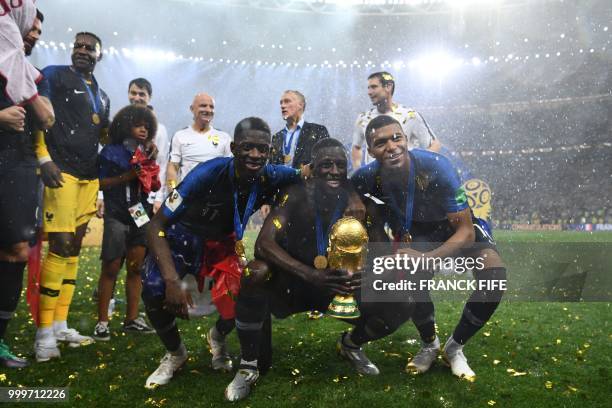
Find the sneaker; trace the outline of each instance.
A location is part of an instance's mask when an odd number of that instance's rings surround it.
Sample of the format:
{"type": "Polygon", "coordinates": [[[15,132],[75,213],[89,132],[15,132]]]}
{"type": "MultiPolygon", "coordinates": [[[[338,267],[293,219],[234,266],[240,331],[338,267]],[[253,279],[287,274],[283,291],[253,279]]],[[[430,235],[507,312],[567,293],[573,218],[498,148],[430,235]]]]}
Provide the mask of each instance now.
{"type": "Polygon", "coordinates": [[[240,367],[231,383],[227,387],[225,391],[225,397],[228,401],[232,402],[241,400],[245,398],[250,394],[251,388],[255,383],[259,377],[259,372],[256,367],[248,366],[244,365],[240,367]]]}
{"type": "Polygon", "coordinates": [[[98,322],[95,327],[93,335],[93,338],[98,341],[109,341],[111,337],[109,328],[107,323],[98,322]]]}
{"type": "Polygon", "coordinates": [[[214,370],[218,370],[226,372],[231,372],[233,368],[233,363],[231,358],[227,350],[227,345],[225,337],[221,340],[213,336],[214,326],[208,332],[206,337],[212,357],[212,367],[214,370]]]}
{"type": "Polygon", "coordinates": [[[138,317],[132,321],[124,322],[123,328],[125,332],[137,333],[148,334],[155,333],[154,329],[147,325],[146,321],[142,317],[138,317]]]}
{"type": "Polygon", "coordinates": [[[76,329],[71,329],[69,328],[67,329],[55,332],[55,337],[58,341],[67,343],[68,346],[72,348],[76,348],[94,343],[93,337],[81,335],[76,329]]]}
{"type": "Polygon", "coordinates": [[[453,374],[460,378],[471,382],[475,381],[476,375],[473,370],[469,366],[467,360],[463,352],[463,347],[454,342],[451,336],[445,345],[442,356],[444,360],[450,367],[453,374]]]}
{"type": "Polygon", "coordinates": [[[183,367],[189,357],[186,351],[182,355],[176,356],[168,352],[164,356],[161,360],[159,367],[146,379],[145,388],[150,389],[154,389],[159,386],[167,384],[173,377],[175,373],[183,367]]]}
{"type": "Polygon", "coordinates": [[[48,361],[53,358],[57,358],[61,357],[60,351],[57,346],[57,342],[54,336],[49,338],[41,339],[35,341],[34,350],[35,348],[35,357],[37,362],[44,362],[48,361]]]}
{"type": "Polygon", "coordinates": [[[366,375],[378,375],[380,372],[378,368],[370,361],[363,351],[361,347],[350,347],[345,344],[345,338],[348,333],[344,331],[337,343],[337,348],[338,354],[348,360],[358,373],[366,375]]]}
{"type": "Polygon", "coordinates": [[[409,361],[405,368],[405,372],[412,374],[422,374],[429,370],[432,365],[439,355],[440,347],[440,342],[437,336],[432,343],[426,343],[422,342],[422,346],[418,353],[409,361]]]}
{"type": "Polygon", "coordinates": [[[15,356],[10,350],[8,346],[3,340],[0,340],[0,364],[7,368],[24,368],[30,364],[25,359],[15,356]]]}

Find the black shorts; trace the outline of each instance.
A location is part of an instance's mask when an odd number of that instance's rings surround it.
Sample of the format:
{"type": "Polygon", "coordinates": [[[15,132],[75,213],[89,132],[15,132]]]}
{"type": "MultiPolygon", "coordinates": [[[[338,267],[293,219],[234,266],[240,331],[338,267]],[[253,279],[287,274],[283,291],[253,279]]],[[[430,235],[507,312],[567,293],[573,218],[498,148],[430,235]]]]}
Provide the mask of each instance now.
{"type": "Polygon", "coordinates": [[[16,166],[6,170],[0,174],[0,225],[2,229],[0,236],[0,247],[5,248],[17,243],[26,241],[31,242],[35,241],[40,210],[41,196],[41,190],[35,166],[25,164],[16,166]]]}
{"type": "Polygon", "coordinates": [[[114,218],[108,216],[104,218],[104,225],[102,247],[100,259],[104,261],[112,261],[112,260],[125,257],[128,249],[138,246],[146,246],[146,224],[138,228],[134,222],[126,224],[114,218]]]}
{"type": "Polygon", "coordinates": [[[284,318],[293,314],[311,310],[326,311],[334,296],[324,292],[299,278],[292,275],[288,272],[273,271],[272,276],[268,284],[268,290],[270,298],[270,310],[273,315],[278,318],[284,318]]]}

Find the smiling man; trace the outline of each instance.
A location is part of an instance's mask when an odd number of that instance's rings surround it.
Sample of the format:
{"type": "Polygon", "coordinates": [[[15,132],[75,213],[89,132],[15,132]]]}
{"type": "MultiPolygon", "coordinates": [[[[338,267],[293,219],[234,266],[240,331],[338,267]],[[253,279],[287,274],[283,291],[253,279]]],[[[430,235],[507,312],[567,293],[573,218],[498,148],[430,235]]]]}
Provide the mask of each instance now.
{"type": "Polygon", "coordinates": [[[40,94],[49,98],[55,110],[57,121],[44,137],[40,135],[36,152],[41,168],[41,175],[44,183],[43,230],[48,234],[49,249],[42,266],[40,289],[39,324],[36,336],[35,349],[37,362],[61,356],[56,341],[63,341],[74,347],[92,342],[91,337],[81,335],[74,329],[69,329],[67,325],[68,311],[75,288],[81,242],[87,229],[87,224],[96,211],[96,200],[99,186],[97,168],[99,142],[106,138],[109,122],[110,100],[98,84],[93,74],[96,65],[102,58],[101,41],[97,35],[89,32],[81,32],[76,35],[71,57],[72,66],[49,66],[42,70],[44,78],[40,86],[40,94]]]}
{"type": "Polygon", "coordinates": [[[147,314],[166,350],[160,365],[147,379],[145,387],[149,388],[168,383],[175,373],[187,361],[187,352],[181,340],[175,318],[187,318],[191,299],[181,281],[186,274],[195,275],[201,285],[204,277],[211,277],[216,281],[212,291],[212,299],[221,316],[210,330],[207,338],[213,354],[213,369],[231,371],[232,363],[227,350],[225,337],[234,327],[235,304],[233,300],[238,293],[242,271],[246,263],[242,238],[250,216],[265,202],[271,200],[280,187],[300,181],[300,171],[284,166],[266,164],[269,156],[271,135],[269,127],[262,119],[251,117],[239,122],[235,129],[231,150],[234,157],[216,158],[196,166],[169,196],[151,222],[147,235],[150,251],[143,273],[143,296],[147,314]]]}
{"type": "Polygon", "coordinates": [[[192,125],[176,132],[172,140],[169,160],[166,173],[166,185],[169,193],[182,180],[183,180],[192,169],[199,164],[214,158],[231,156],[232,152],[230,148],[231,138],[227,133],[213,128],[212,124],[215,114],[215,102],[211,95],[204,93],[196,94],[190,107],[193,117],[192,125]]]}
{"type": "MultiPolygon", "coordinates": [[[[313,178],[302,184],[292,185],[279,193],[277,203],[266,220],[257,240],[255,248],[256,261],[249,263],[249,273],[244,274],[236,308],[236,325],[241,347],[242,358],[238,372],[225,391],[225,397],[230,401],[235,401],[248,397],[252,385],[258,380],[262,346],[270,340],[264,338],[264,322],[269,312],[280,318],[310,310],[326,310],[336,294],[346,295],[353,292],[359,285],[359,275],[350,276],[346,271],[328,268],[315,259],[326,256],[330,230],[346,209],[352,189],[347,181],[347,154],[341,142],[327,137],[313,146],[311,159],[313,178]]],[[[359,346],[346,344],[344,334],[338,342],[338,350],[355,368],[360,374],[377,375],[379,370],[367,357],[359,346]]]]}

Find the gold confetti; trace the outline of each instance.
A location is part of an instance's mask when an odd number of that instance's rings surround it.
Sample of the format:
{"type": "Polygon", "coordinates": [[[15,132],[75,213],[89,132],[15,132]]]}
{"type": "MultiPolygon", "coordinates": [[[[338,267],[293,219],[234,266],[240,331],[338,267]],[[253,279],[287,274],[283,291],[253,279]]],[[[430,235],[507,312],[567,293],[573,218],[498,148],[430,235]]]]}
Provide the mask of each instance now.
{"type": "Polygon", "coordinates": [[[496,401],[492,400],[490,400],[486,403],[490,406],[494,406],[496,403],[496,401]]]}
{"type": "Polygon", "coordinates": [[[561,344],[562,340],[561,342],[561,339],[556,339],[556,344],[561,344]]]}
{"type": "Polygon", "coordinates": [[[490,332],[483,332],[483,334],[485,337],[489,337],[491,335],[490,332]]]}
{"type": "Polygon", "coordinates": [[[291,374],[295,376],[299,374],[301,372],[297,369],[293,369],[291,372],[291,374]]]}
{"type": "Polygon", "coordinates": [[[391,386],[390,385],[386,385],[385,390],[384,388],[384,392],[389,392],[391,390],[391,386]]]}
{"type": "Polygon", "coordinates": [[[119,388],[119,385],[114,384],[110,384],[109,387],[109,391],[111,391],[111,392],[119,388]]]}
{"type": "Polygon", "coordinates": [[[570,391],[575,392],[579,391],[578,390],[578,389],[570,385],[567,385],[567,387],[570,391]]]}
{"type": "Polygon", "coordinates": [[[589,343],[585,343],[583,346],[585,349],[590,347],[590,344],[589,343]]]}
{"type": "Polygon", "coordinates": [[[102,364],[99,364],[96,368],[101,370],[106,368],[106,364],[104,363],[100,363],[102,364]]]}
{"type": "Polygon", "coordinates": [[[6,381],[7,377],[6,378],[6,374],[0,374],[0,382],[2,382],[6,381]]]}
{"type": "Polygon", "coordinates": [[[498,365],[500,362],[500,360],[496,360],[498,359],[494,360],[493,361],[493,365],[498,365]]]}
{"type": "Polygon", "coordinates": [[[278,230],[282,229],[282,225],[280,221],[276,216],[273,220],[273,223],[278,230]]]}
{"type": "Polygon", "coordinates": [[[553,387],[553,383],[550,381],[546,381],[545,384],[545,388],[548,389],[552,389],[553,387]]]}

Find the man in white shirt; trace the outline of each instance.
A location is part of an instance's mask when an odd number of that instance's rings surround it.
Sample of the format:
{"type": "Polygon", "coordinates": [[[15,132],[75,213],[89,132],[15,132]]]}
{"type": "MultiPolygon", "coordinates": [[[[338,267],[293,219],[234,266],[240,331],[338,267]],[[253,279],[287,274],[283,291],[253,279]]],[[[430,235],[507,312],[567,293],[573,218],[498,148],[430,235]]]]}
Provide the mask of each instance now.
{"type": "MultiPolygon", "coordinates": [[[[374,107],[367,111],[359,114],[354,127],[352,151],[352,166],[355,171],[362,165],[363,147],[365,143],[365,129],[371,120],[380,115],[389,115],[398,121],[407,136],[412,147],[418,147],[438,152],[441,146],[440,142],[433,133],[421,115],[416,111],[401,104],[393,102],[395,83],[393,76],[389,73],[384,71],[371,74],[368,78],[368,95],[374,107]]],[[[374,159],[367,153],[364,160],[366,165],[374,159]]]]}
{"type": "Polygon", "coordinates": [[[193,114],[193,121],[192,125],[176,132],[172,140],[171,146],[170,157],[167,168],[166,183],[168,190],[172,190],[196,165],[214,158],[231,156],[230,144],[232,139],[227,133],[213,128],[212,123],[214,116],[215,103],[213,98],[205,93],[200,93],[195,96],[190,109],[193,114]]]}

